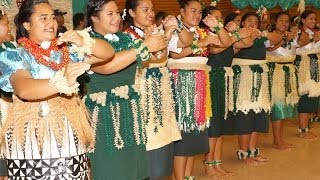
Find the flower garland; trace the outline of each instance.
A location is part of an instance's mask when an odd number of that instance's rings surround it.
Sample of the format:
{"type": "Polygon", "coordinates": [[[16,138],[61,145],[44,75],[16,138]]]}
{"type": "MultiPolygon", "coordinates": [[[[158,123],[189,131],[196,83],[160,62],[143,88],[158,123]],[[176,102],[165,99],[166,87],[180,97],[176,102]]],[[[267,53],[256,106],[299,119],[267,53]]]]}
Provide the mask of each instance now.
{"type": "Polygon", "coordinates": [[[211,102],[203,98],[210,98],[204,92],[208,88],[207,85],[209,79],[207,78],[208,76],[205,71],[193,70],[171,69],[174,79],[175,90],[176,96],[175,95],[176,110],[178,123],[180,130],[186,132],[190,132],[196,130],[195,132],[201,131],[208,127],[209,123],[208,124],[209,117],[205,117],[211,115],[211,113],[206,113],[211,106],[206,104],[211,102]],[[200,95],[201,92],[205,95],[200,95]],[[201,81],[203,83],[200,85],[201,81]]]}
{"type": "Polygon", "coordinates": [[[115,138],[114,139],[114,144],[116,148],[121,149],[124,147],[124,142],[121,136],[120,131],[120,107],[119,103],[116,103],[116,107],[115,108],[112,104],[110,105],[111,109],[112,120],[114,125],[115,138]]]}
{"type": "Polygon", "coordinates": [[[270,110],[270,102],[268,90],[268,86],[267,65],[259,65],[239,66],[235,65],[237,66],[233,66],[234,73],[233,86],[233,93],[234,91],[233,98],[234,104],[233,113],[240,111],[246,114],[251,110],[252,110],[256,113],[260,113],[263,109],[266,112],[270,110]]]}
{"type": "Polygon", "coordinates": [[[226,71],[225,70],[223,67],[217,67],[214,67],[211,72],[211,80],[212,86],[211,90],[213,106],[213,113],[215,117],[223,118],[221,117],[223,117],[225,113],[225,109],[226,103],[225,99],[226,93],[225,95],[226,90],[225,81],[226,81],[225,76],[226,71]]]}
{"type": "Polygon", "coordinates": [[[0,47],[0,53],[4,51],[6,51],[7,48],[14,49],[16,49],[16,47],[13,43],[9,42],[4,42],[0,47]]]}
{"type": "Polygon", "coordinates": [[[267,20],[267,15],[268,17],[267,13],[267,9],[262,5],[258,8],[257,12],[256,12],[260,19],[260,21],[267,20]]]}
{"type": "Polygon", "coordinates": [[[242,71],[240,66],[238,65],[234,65],[236,66],[232,66],[234,76],[233,79],[233,113],[235,114],[237,110],[237,101],[239,89],[240,80],[240,76],[242,71]]]}
{"type": "Polygon", "coordinates": [[[137,39],[133,40],[132,39],[129,35],[125,33],[119,32],[115,34],[120,40],[116,41],[117,40],[110,40],[106,38],[102,35],[96,32],[92,31],[91,32],[91,37],[102,39],[106,41],[114,48],[116,52],[119,52],[125,50],[129,51],[129,50],[133,48],[136,52],[137,51],[136,59],[139,67],[142,67],[142,62],[145,61],[149,60],[151,58],[151,54],[149,53],[148,49],[141,39],[137,39]]]}
{"type": "Polygon", "coordinates": [[[57,44],[57,39],[54,39],[51,43],[50,47],[47,49],[43,49],[38,46],[35,42],[25,37],[23,37],[19,39],[18,42],[20,44],[28,51],[34,56],[37,62],[38,63],[43,65],[49,67],[54,70],[60,70],[67,65],[70,61],[69,52],[67,46],[64,44],[61,49],[57,44]],[[63,58],[60,64],[56,63],[52,61],[49,61],[44,58],[44,56],[49,58],[50,56],[50,52],[53,51],[59,51],[62,50],[63,56],[63,58]]]}
{"type": "Polygon", "coordinates": [[[216,7],[218,2],[220,2],[220,0],[212,0],[211,4],[209,5],[215,7],[216,7]]]}
{"type": "Polygon", "coordinates": [[[196,26],[195,29],[195,33],[194,37],[193,42],[191,45],[191,48],[194,55],[199,55],[203,57],[207,57],[208,55],[208,51],[207,47],[201,48],[198,47],[197,44],[199,40],[205,39],[206,35],[207,37],[208,35],[205,30],[206,29],[201,28],[198,26],[196,26]]]}
{"type": "Polygon", "coordinates": [[[124,86],[122,87],[118,87],[107,92],[101,92],[90,94],[86,97],[85,102],[88,108],[93,112],[92,117],[92,122],[96,122],[92,127],[97,127],[96,123],[98,118],[103,121],[106,145],[106,154],[111,155],[115,150],[133,146],[134,145],[138,145],[138,146],[146,144],[147,138],[145,132],[143,119],[141,114],[140,99],[140,95],[136,91],[134,87],[130,86],[124,86]]]}
{"type": "Polygon", "coordinates": [[[128,27],[128,28],[123,31],[123,32],[128,34],[132,36],[133,39],[143,39],[143,37],[142,37],[135,31],[133,31],[135,30],[130,27],[128,27]]]}
{"type": "Polygon", "coordinates": [[[267,64],[268,66],[268,70],[269,68],[268,74],[268,78],[269,88],[268,86],[269,94],[269,99],[271,102],[272,98],[272,94],[273,96],[272,89],[273,80],[275,68],[275,65],[277,64],[273,63],[269,63],[267,64]]]}
{"type": "Polygon", "coordinates": [[[292,47],[292,45],[294,41],[294,39],[290,39],[288,42],[286,38],[283,34],[282,36],[282,41],[283,39],[284,43],[281,47],[288,49],[291,49],[292,47]]]}
{"type": "Polygon", "coordinates": [[[262,83],[262,78],[261,74],[263,73],[263,70],[261,66],[259,65],[251,65],[249,66],[253,73],[252,74],[252,80],[253,78],[252,85],[252,89],[251,100],[252,102],[257,101],[259,96],[262,83]]]}

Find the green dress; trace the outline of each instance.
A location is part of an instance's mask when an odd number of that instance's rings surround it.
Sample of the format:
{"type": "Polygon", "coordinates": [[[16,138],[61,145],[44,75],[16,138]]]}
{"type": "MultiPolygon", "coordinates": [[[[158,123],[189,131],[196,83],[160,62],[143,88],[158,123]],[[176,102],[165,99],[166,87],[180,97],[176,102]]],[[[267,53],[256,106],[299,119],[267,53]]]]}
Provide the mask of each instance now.
{"type": "MultiPolygon", "coordinates": [[[[98,120],[96,126],[96,143],[94,152],[89,154],[90,160],[91,160],[93,180],[127,180],[144,179],[148,177],[148,160],[145,145],[141,140],[139,144],[134,132],[131,131],[134,125],[134,120],[132,111],[130,111],[130,102],[134,100],[139,100],[140,96],[131,87],[134,83],[137,63],[135,63],[122,70],[113,74],[108,75],[92,74],[89,77],[89,81],[87,85],[88,94],[86,100],[86,104],[91,111],[93,111],[95,106],[97,106],[90,97],[90,95],[101,92],[106,92],[106,105],[99,105],[99,109],[98,120]],[[113,101],[116,104],[120,104],[120,113],[119,117],[120,135],[123,141],[118,143],[124,145],[121,147],[117,147],[114,138],[116,136],[113,130],[116,129],[114,119],[110,115],[110,105],[113,101]],[[112,89],[119,87],[125,87],[129,87],[128,98],[121,98],[117,97],[112,93],[112,89]],[[129,109],[124,109],[126,103],[128,105],[129,109]]],[[[120,33],[115,34],[120,38],[116,43],[108,41],[114,48],[116,52],[129,48],[131,44],[128,40],[128,36],[124,35],[120,33]],[[122,43],[121,46],[126,48],[118,48],[119,43],[122,43]]],[[[143,129],[141,118],[139,117],[137,122],[139,123],[139,135],[143,136],[143,129]]]]}

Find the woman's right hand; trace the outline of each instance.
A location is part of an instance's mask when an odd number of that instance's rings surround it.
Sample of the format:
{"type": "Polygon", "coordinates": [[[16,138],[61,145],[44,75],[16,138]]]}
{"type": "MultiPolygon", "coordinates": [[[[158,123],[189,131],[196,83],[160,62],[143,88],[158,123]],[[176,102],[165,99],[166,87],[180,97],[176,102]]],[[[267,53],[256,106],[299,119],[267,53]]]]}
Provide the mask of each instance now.
{"type": "Polygon", "coordinates": [[[148,47],[149,52],[151,52],[151,53],[159,51],[163,49],[167,48],[168,44],[168,40],[166,36],[167,35],[150,35],[152,36],[147,36],[149,37],[144,40],[145,45],[148,47]]]}
{"type": "Polygon", "coordinates": [[[261,37],[262,33],[261,31],[255,28],[251,28],[251,36],[253,40],[258,39],[256,38],[261,37]]]}
{"type": "Polygon", "coordinates": [[[219,37],[214,35],[209,35],[207,36],[203,39],[198,41],[197,46],[201,48],[203,48],[211,44],[214,45],[220,45],[221,43],[219,37]]]}
{"type": "Polygon", "coordinates": [[[239,34],[242,39],[250,37],[252,34],[253,29],[251,28],[240,28],[239,30],[239,34]]]}
{"type": "Polygon", "coordinates": [[[230,21],[230,22],[226,24],[225,28],[227,31],[232,33],[232,32],[236,31],[239,27],[234,21],[230,21]]]}
{"type": "Polygon", "coordinates": [[[78,63],[72,63],[68,64],[68,65],[65,70],[64,75],[66,78],[69,86],[72,86],[75,82],[76,84],[77,77],[78,77],[86,72],[85,71],[89,70],[90,68],[90,64],[85,63],[81,62],[76,62],[78,63]]]}

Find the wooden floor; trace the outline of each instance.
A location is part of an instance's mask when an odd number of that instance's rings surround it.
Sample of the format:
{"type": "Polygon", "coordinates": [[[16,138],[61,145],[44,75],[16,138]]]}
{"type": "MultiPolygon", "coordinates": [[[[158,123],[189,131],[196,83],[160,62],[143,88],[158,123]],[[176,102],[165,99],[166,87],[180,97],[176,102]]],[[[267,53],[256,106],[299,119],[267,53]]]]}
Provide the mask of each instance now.
{"type": "MultiPolygon", "coordinates": [[[[320,180],[320,127],[320,123],[312,123],[312,131],[319,136],[316,140],[307,140],[296,137],[297,131],[297,120],[285,121],[285,139],[286,141],[295,145],[295,149],[288,151],[280,151],[272,148],[272,131],[271,126],[268,134],[261,134],[258,146],[261,151],[261,155],[269,158],[269,162],[261,164],[256,167],[250,167],[245,165],[236,159],[236,152],[238,149],[237,136],[227,136],[224,138],[223,161],[223,167],[235,173],[235,176],[223,179],[238,180],[320,180]]],[[[204,175],[203,155],[196,157],[196,160],[193,173],[196,177],[196,180],[210,180],[204,175]]]]}

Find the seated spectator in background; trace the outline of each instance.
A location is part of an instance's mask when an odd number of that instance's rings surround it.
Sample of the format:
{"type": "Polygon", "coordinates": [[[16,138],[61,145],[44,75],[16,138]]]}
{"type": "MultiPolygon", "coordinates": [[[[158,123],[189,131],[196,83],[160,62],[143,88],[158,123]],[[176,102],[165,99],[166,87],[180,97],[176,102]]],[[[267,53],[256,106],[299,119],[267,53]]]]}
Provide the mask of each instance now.
{"type": "Polygon", "coordinates": [[[155,15],[155,22],[157,26],[160,26],[162,22],[162,21],[168,14],[166,12],[160,11],[155,15]]]}
{"type": "Polygon", "coordinates": [[[76,30],[81,30],[85,28],[85,21],[86,23],[85,15],[82,13],[76,13],[73,17],[73,29],[76,30]]]}
{"type": "Polygon", "coordinates": [[[58,37],[60,33],[63,33],[67,31],[67,29],[64,25],[64,15],[68,13],[66,12],[62,12],[61,10],[57,9],[55,9],[54,12],[57,23],[58,23],[57,36],[58,37]]]}

